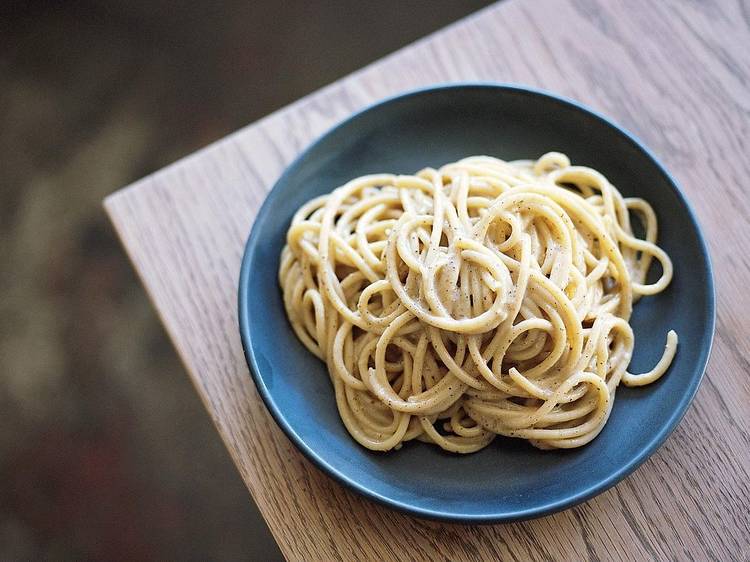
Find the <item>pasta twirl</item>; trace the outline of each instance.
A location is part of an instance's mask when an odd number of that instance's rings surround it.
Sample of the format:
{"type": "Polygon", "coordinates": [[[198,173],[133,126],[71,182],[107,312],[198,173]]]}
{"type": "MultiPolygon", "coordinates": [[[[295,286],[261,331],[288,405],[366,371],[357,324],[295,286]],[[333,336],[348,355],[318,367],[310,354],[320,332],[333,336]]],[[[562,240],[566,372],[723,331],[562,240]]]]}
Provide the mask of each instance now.
{"type": "Polygon", "coordinates": [[[648,374],[628,373],[635,338],[628,322],[635,300],[665,290],[673,275],[670,257],[656,245],[658,219],[644,199],[626,198],[597,170],[572,164],[564,154],[549,152],[537,160],[508,162],[485,156],[471,157],[414,175],[375,175],[360,177],[302,206],[293,218],[282,254],[279,275],[286,311],[294,331],[308,349],[327,364],[342,421],[355,440],[371,450],[388,451],[414,439],[433,443],[449,451],[466,454],[484,448],[498,435],[526,439],[539,448],[574,448],[593,440],[607,421],[619,383],[635,386],[652,383],[667,370],[676,352],[677,334],[668,332],[664,356],[648,374]],[[661,276],[654,284],[645,281],[653,260],[661,264],[661,276]],[[646,236],[637,239],[631,226],[631,215],[642,223],[646,236]]]}

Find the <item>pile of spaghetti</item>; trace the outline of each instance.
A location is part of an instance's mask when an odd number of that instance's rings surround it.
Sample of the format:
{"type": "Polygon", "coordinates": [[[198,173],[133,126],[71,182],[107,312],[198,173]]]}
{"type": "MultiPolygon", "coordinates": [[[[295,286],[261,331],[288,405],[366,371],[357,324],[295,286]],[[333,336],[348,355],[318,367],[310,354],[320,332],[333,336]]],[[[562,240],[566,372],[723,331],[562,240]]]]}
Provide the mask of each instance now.
{"type": "Polygon", "coordinates": [[[635,337],[628,321],[636,299],[663,291],[672,278],[672,264],[667,254],[656,245],[657,219],[650,205],[641,198],[624,198],[603,175],[591,168],[571,165],[565,154],[551,152],[534,161],[507,162],[486,156],[469,157],[436,170],[427,168],[414,175],[375,175],[360,177],[304,205],[294,216],[281,257],[279,276],[287,315],[296,334],[306,347],[327,364],[341,418],[352,437],[369,450],[389,451],[412,439],[433,443],[451,452],[468,453],[484,448],[498,435],[526,439],[539,448],[574,448],[592,441],[608,420],[618,385],[640,386],[658,379],[672,363],[678,336],[670,330],[663,357],[650,373],[628,373],[635,337]],[[661,264],[662,275],[654,284],[645,283],[653,259],[661,264]],[[636,238],[631,227],[631,215],[642,223],[645,239],[636,238]]]}

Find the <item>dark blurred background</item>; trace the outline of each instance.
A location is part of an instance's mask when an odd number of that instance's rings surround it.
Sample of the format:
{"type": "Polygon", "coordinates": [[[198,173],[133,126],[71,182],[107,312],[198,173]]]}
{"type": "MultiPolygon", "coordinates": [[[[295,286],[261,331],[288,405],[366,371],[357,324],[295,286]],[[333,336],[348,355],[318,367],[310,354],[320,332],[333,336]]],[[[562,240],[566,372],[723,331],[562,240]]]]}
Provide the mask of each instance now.
{"type": "Polygon", "coordinates": [[[87,2],[0,1],[0,405],[0,559],[113,560],[177,559],[272,560],[281,557],[180,365],[100,206],[103,196],[372,61],[489,3],[481,0],[267,2],[119,1],[94,0],[87,2]]]}

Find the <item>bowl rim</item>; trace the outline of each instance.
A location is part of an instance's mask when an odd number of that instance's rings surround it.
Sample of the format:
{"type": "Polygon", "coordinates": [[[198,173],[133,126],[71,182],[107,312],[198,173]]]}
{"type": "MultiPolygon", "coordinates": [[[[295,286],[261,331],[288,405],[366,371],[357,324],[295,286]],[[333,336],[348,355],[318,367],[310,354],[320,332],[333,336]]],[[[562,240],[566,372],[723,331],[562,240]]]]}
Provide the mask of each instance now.
{"type": "Polygon", "coordinates": [[[614,486],[636,470],[665,442],[685,415],[704,377],[713,346],[716,319],[715,288],[713,269],[706,241],[695,213],[676,180],[649,149],[633,134],[600,113],[575,100],[541,89],[518,84],[488,81],[471,81],[436,84],[409,90],[376,101],[353,113],[329,128],[306,147],[285,169],[268,193],[257,214],[246,243],[241,266],[238,289],[238,307],[239,327],[244,353],[252,378],[266,407],[279,427],[303,455],[327,475],[352,490],[376,502],[406,514],[432,520],[470,524],[492,524],[527,520],[559,512],[584,502],[614,486]],[[444,91],[465,89],[481,89],[507,91],[523,95],[546,98],[598,120],[618,133],[653,164],[685,208],[689,219],[697,235],[699,250],[705,260],[708,283],[707,290],[707,306],[710,320],[701,339],[708,333],[708,344],[702,355],[699,376],[693,378],[684,395],[660,430],[630,460],[609,475],[576,494],[570,495],[562,499],[511,512],[499,510],[480,514],[428,509],[383,495],[347,476],[325,460],[298,435],[272,397],[261,375],[252,346],[248,308],[248,285],[264,215],[279,195],[277,187],[295,173],[312,151],[328,137],[360,117],[399,100],[444,91]]]}

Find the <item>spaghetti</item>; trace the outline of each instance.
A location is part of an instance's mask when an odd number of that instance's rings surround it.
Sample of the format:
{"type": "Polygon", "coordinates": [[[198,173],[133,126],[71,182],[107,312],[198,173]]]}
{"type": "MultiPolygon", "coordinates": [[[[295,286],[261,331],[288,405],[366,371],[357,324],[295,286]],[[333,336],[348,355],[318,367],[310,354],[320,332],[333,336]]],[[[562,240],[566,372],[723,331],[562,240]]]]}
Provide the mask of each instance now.
{"type": "Polygon", "coordinates": [[[592,441],[607,422],[619,383],[636,387],[654,382],[667,370],[676,352],[677,334],[669,331],[663,358],[647,374],[628,373],[635,339],[629,321],[634,301],[665,289],[673,276],[670,258],[657,244],[657,218],[644,199],[626,198],[596,169],[571,165],[565,154],[549,152],[537,160],[508,162],[485,156],[471,157],[414,175],[383,174],[360,177],[302,206],[293,218],[282,253],[279,275],[286,311],[294,331],[305,346],[327,364],[342,421],[353,438],[369,450],[388,451],[414,439],[433,443],[448,451],[467,454],[484,448],[498,435],[526,439],[539,448],[574,448],[592,441]],[[663,273],[655,283],[645,282],[652,261],[659,261],[663,273]],[[645,238],[636,238],[631,225],[631,213],[644,225],[645,238]]]}

